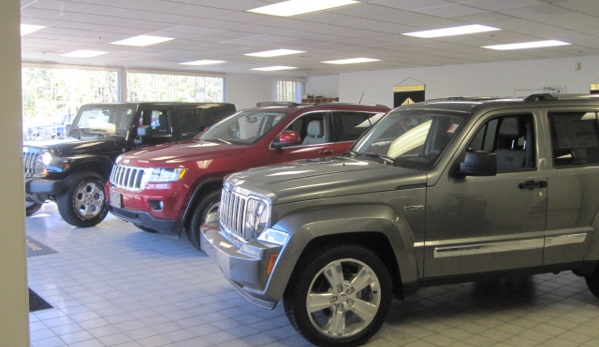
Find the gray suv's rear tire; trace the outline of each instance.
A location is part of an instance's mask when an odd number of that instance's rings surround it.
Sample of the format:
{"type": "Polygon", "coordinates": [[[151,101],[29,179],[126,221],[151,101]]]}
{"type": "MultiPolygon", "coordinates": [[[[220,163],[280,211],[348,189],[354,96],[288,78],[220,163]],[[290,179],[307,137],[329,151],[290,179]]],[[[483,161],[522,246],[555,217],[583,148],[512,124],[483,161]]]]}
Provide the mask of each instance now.
{"type": "Polygon", "coordinates": [[[318,346],[356,346],[362,344],[378,331],[385,319],[389,310],[392,298],[392,286],[389,272],[379,257],[371,249],[351,244],[343,244],[330,249],[321,248],[301,258],[296,267],[284,296],[284,306],[287,317],[296,330],[309,341],[318,346]]]}
{"type": "Polygon", "coordinates": [[[599,264],[592,274],[585,277],[586,282],[589,289],[593,295],[597,298],[599,298],[599,264]]]}
{"type": "Polygon", "coordinates": [[[63,193],[57,196],[56,201],[59,212],[63,219],[68,223],[77,227],[89,227],[94,226],[101,222],[106,216],[108,212],[104,188],[105,180],[101,175],[91,172],[79,172],[68,177],[65,181],[67,188],[63,193]]]}
{"type": "Polygon", "coordinates": [[[216,221],[219,217],[219,213],[221,194],[221,190],[214,190],[207,193],[199,203],[193,213],[189,226],[186,230],[186,234],[191,244],[200,251],[201,249],[201,241],[200,228],[202,224],[216,221]]]}

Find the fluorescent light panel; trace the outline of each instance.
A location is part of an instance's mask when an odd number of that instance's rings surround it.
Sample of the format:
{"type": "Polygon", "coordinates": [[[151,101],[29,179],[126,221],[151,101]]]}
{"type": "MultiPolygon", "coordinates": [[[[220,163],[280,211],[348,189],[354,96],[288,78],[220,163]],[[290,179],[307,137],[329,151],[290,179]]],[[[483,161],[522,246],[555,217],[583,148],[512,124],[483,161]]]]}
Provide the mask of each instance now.
{"type": "Polygon", "coordinates": [[[522,49],[539,48],[561,46],[566,45],[570,45],[570,43],[554,40],[548,40],[544,41],[538,41],[521,43],[505,44],[495,45],[483,46],[483,48],[498,50],[513,50],[522,49]]]}
{"type": "Polygon", "coordinates": [[[30,34],[39,30],[45,28],[45,26],[34,25],[26,24],[21,24],[20,27],[20,32],[21,36],[23,36],[29,34],[30,34]]]}
{"type": "Polygon", "coordinates": [[[60,55],[64,57],[81,58],[88,58],[95,57],[101,55],[109,53],[104,51],[84,50],[76,50],[71,52],[60,55]]]}
{"type": "Polygon", "coordinates": [[[169,41],[175,39],[173,38],[164,37],[145,35],[141,35],[118,41],[112,42],[112,44],[118,45],[135,46],[142,47],[152,45],[169,41]]]}
{"type": "Polygon", "coordinates": [[[306,52],[305,51],[286,49],[274,49],[276,50],[272,50],[266,51],[253,53],[243,54],[247,56],[260,57],[272,57],[288,55],[302,53],[306,52]]]}
{"type": "Polygon", "coordinates": [[[322,61],[322,63],[331,64],[349,64],[364,63],[371,62],[380,61],[379,59],[365,58],[352,58],[348,59],[334,60],[326,61],[322,61]]]}
{"type": "Polygon", "coordinates": [[[333,8],[359,3],[359,1],[349,0],[289,0],[248,10],[248,12],[275,16],[287,17],[314,12],[321,11],[333,8]]]}
{"type": "Polygon", "coordinates": [[[462,35],[493,31],[501,30],[497,28],[482,25],[474,24],[475,25],[470,25],[431,30],[411,32],[401,34],[404,35],[417,37],[424,38],[429,38],[449,36],[462,35]]]}
{"type": "Polygon", "coordinates": [[[184,65],[212,65],[217,64],[226,63],[226,61],[216,60],[211,60],[203,59],[205,60],[200,60],[185,62],[179,64],[184,65]]]}
{"type": "Polygon", "coordinates": [[[271,67],[254,68],[251,70],[260,71],[273,71],[290,70],[295,69],[298,67],[284,66],[269,66],[271,67]]]}

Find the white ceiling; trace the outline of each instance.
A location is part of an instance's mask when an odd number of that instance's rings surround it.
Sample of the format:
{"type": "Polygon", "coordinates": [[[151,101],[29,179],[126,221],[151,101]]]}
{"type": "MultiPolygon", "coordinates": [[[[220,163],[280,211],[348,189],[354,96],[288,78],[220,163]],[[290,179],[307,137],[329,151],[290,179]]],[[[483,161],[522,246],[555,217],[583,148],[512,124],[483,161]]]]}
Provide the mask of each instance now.
{"type": "Polygon", "coordinates": [[[363,0],[356,5],[288,18],[274,17],[244,12],[249,9],[277,2],[281,0],[21,0],[21,23],[43,25],[47,28],[21,38],[23,62],[36,62],[149,69],[195,71],[214,73],[255,73],[299,77],[319,76],[348,72],[505,61],[586,56],[599,56],[599,0],[363,0]],[[400,33],[457,26],[477,23],[502,29],[487,33],[431,39],[413,38],[400,33]],[[482,45],[548,40],[568,41],[570,46],[512,51],[483,50],[482,45]],[[138,35],[151,35],[173,37],[173,41],[146,47],[117,46],[109,43],[138,35]],[[280,48],[307,51],[301,54],[269,58],[248,57],[242,54],[280,48]],[[356,57],[377,58],[380,62],[349,65],[329,65],[320,61],[356,57]],[[109,51],[104,55],[87,59],[65,58],[60,55],[78,49],[109,51]],[[228,63],[211,66],[185,66],[178,63],[201,59],[224,60],[228,63]],[[249,70],[272,65],[297,66],[296,70],[263,73],[249,70]]]}

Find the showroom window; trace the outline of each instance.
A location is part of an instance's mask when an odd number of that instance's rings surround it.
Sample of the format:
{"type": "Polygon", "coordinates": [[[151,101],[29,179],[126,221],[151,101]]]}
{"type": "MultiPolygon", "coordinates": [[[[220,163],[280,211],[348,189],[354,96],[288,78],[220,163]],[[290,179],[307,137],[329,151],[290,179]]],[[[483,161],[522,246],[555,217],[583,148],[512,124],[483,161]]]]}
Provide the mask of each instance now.
{"type": "Polygon", "coordinates": [[[23,140],[41,140],[63,136],[68,126],[81,104],[97,102],[112,102],[119,101],[119,72],[114,70],[77,68],[61,68],[30,65],[23,65],[22,72],[23,140]]]}
{"type": "Polygon", "coordinates": [[[294,81],[288,80],[277,80],[277,101],[282,102],[300,102],[303,91],[303,82],[294,81]]]}
{"type": "Polygon", "coordinates": [[[22,71],[23,116],[27,118],[43,116],[51,116],[59,114],[75,113],[81,104],[95,102],[111,102],[118,101],[118,71],[90,70],[70,68],[52,68],[23,66],[22,71]]]}
{"type": "Polygon", "coordinates": [[[127,81],[128,101],[177,101],[200,102],[224,102],[224,78],[220,77],[215,77],[195,75],[175,74],[161,74],[145,72],[127,72],[127,81]]]}

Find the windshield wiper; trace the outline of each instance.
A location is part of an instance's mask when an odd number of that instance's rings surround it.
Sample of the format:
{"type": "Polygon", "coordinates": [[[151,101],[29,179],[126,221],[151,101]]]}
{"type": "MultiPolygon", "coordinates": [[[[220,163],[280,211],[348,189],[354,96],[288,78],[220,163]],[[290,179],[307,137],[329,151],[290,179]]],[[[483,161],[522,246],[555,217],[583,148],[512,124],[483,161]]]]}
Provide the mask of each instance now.
{"type": "Polygon", "coordinates": [[[365,155],[373,157],[376,157],[381,159],[385,162],[392,165],[395,165],[395,158],[392,157],[384,154],[372,152],[366,152],[365,155]]]}

